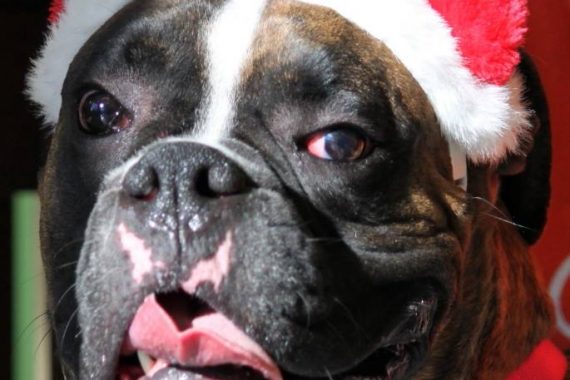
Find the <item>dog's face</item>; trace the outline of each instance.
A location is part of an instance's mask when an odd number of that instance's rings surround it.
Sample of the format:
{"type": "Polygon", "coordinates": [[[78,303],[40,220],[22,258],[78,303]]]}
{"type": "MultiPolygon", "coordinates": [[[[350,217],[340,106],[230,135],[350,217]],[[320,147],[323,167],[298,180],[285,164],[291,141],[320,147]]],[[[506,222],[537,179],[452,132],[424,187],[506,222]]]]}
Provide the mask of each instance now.
{"type": "MultiPolygon", "coordinates": [[[[69,374],[94,379],[137,379],[146,373],[154,379],[326,379],[404,379],[421,369],[453,318],[457,305],[477,207],[452,179],[448,147],[429,101],[416,81],[386,46],[329,10],[287,1],[274,2],[264,11],[256,31],[247,24],[213,22],[221,1],[138,1],[119,13],[91,38],[74,60],[64,85],[62,110],[42,178],[42,233],[56,337],[69,374]],[[217,35],[235,35],[234,46],[219,44],[213,52],[209,41],[217,35]]],[[[488,188],[485,174],[479,176],[480,188],[488,188]]]]}

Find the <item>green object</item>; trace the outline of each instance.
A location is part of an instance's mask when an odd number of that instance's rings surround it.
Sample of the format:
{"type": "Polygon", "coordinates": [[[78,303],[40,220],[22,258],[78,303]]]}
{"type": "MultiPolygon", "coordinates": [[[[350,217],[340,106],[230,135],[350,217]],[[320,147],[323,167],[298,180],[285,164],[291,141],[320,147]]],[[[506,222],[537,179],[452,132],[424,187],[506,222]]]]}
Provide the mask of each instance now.
{"type": "Polygon", "coordinates": [[[36,193],[32,191],[25,191],[14,194],[12,201],[12,286],[12,380],[51,380],[51,337],[49,331],[49,323],[45,314],[46,306],[45,283],[39,248],[39,203],[36,193]]]}

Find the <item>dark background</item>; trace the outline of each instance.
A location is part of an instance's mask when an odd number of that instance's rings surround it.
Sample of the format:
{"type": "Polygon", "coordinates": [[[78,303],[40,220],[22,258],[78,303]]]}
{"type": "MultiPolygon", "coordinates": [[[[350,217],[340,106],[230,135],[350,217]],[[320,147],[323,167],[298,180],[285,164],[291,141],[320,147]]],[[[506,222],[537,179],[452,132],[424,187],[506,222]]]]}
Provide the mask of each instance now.
{"type": "Polygon", "coordinates": [[[23,94],[25,73],[30,65],[30,60],[41,44],[45,30],[49,4],[49,0],[0,0],[0,71],[1,75],[0,106],[1,127],[0,132],[0,309],[0,365],[3,373],[0,378],[11,379],[11,345],[10,310],[11,276],[10,205],[12,193],[19,189],[34,189],[37,184],[36,175],[40,160],[40,147],[45,139],[39,127],[41,123],[33,115],[33,108],[25,99],[23,94]]]}

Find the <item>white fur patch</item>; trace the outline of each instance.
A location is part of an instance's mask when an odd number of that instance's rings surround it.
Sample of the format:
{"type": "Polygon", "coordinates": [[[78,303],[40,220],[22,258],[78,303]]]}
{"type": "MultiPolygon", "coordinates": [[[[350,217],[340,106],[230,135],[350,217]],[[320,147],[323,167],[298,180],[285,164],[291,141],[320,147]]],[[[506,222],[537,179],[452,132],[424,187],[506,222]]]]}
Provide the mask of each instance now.
{"type": "Polygon", "coordinates": [[[437,12],[424,0],[377,0],[373,1],[361,0],[302,0],[306,3],[331,8],[375,37],[385,43],[407,68],[423,88],[432,104],[441,123],[443,132],[450,142],[462,147],[472,161],[499,161],[507,152],[516,151],[518,147],[518,137],[528,130],[527,114],[521,105],[522,89],[516,78],[506,87],[482,83],[464,66],[456,43],[447,24],[437,12]]]}
{"type": "Polygon", "coordinates": [[[207,40],[208,48],[209,93],[202,107],[202,119],[198,128],[198,135],[208,140],[216,141],[223,137],[230,127],[235,111],[236,89],[239,83],[243,66],[249,55],[258,25],[268,0],[229,0],[222,8],[214,20],[208,32],[207,40]]]}
{"type": "Polygon", "coordinates": [[[92,34],[125,5],[132,0],[66,0],[65,11],[61,15],[57,24],[51,26],[47,38],[40,55],[33,63],[33,67],[27,79],[27,95],[40,106],[45,123],[49,125],[56,124],[61,106],[61,90],[70,65],[74,57],[92,34]]]}

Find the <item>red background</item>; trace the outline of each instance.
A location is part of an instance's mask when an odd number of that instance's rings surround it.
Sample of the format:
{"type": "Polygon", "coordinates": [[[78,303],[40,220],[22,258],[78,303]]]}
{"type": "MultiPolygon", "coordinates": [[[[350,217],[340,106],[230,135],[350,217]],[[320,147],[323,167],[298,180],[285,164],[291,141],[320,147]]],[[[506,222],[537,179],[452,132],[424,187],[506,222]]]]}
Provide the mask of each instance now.
{"type": "MultiPolygon", "coordinates": [[[[570,112],[569,108],[570,102],[570,0],[530,0],[530,14],[529,26],[530,30],[527,41],[527,48],[538,67],[546,91],[550,106],[553,144],[553,165],[552,186],[553,190],[547,227],[542,238],[534,249],[535,256],[545,275],[546,284],[550,284],[551,278],[564,260],[570,257],[570,231],[568,227],[570,223],[570,171],[568,167],[570,160],[570,112]]],[[[570,324],[570,281],[567,279],[562,301],[566,321],[570,324]]],[[[564,336],[559,330],[554,337],[556,343],[563,348],[570,349],[570,336],[564,336]]]]}

